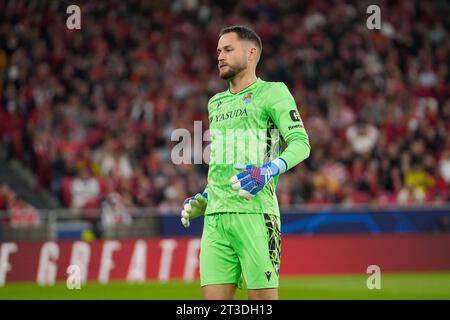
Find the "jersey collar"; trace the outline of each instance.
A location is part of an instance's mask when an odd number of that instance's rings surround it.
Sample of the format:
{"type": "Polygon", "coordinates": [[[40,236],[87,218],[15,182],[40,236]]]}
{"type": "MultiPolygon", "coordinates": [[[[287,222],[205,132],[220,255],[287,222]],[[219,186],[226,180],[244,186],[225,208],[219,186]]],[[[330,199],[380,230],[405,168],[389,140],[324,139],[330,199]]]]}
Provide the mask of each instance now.
{"type": "Polygon", "coordinates": [[[242,93],[250,89],[255,85],[261,81],[261,80],[258,76],[256,80],[256,81],[251,84],[245,88],[240,91],[236,93],[232,93],[229,87],[228,88],[227,90],[229,94],[233,95],[237,95],[242,93]]]}

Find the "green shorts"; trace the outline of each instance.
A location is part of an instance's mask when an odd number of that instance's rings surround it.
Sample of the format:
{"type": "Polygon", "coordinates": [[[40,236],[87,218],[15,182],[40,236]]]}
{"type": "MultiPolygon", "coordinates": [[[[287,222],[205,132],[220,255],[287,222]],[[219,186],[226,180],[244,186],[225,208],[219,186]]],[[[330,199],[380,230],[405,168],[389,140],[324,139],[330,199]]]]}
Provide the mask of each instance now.
{"type": "Polygon", "coordinates": [[[280,250],[281,245],[280,218],[274,215],[264,214],[223,213],[205,215],[203,232],[201,241],[200,258],[200,278],[201,286],[216,284],[236,284],[241,290],[243,286],[242,273],[248,289],[259,289],[278,288],[279,280],[280,250]]]}

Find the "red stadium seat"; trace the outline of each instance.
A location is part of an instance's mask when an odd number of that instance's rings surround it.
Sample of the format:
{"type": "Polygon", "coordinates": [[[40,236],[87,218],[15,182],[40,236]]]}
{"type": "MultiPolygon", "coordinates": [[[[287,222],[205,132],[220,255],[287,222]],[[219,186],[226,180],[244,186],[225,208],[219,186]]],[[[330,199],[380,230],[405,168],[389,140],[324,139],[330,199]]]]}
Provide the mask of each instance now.
{"type": "Polygon", "coordinates": [[[369,194],[365,192],[363,192],[357,191],[359,192],[354,192],[352,195],[352,200],[354,203],[361,204],[369,202],[370,198],[369,194]]]}
{"type": "Polygon", "coordinates": [[[393,193],[387,191],[383,191],[378,194],[378,202],[379,204],[384,206],[387,205],[395,204],[396,202],[396,195],[393,193]]]}

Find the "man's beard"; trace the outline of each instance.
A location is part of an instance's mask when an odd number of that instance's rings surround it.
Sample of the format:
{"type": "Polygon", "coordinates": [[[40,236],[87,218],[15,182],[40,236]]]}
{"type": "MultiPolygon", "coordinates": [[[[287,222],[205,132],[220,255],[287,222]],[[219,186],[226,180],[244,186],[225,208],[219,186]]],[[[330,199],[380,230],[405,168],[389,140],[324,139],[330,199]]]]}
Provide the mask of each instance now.
{"type": "Polygon", "coordinates": [[[246,68],[246,66],[242,65],[234,67],[227,65],[228,69],[226,72],[221,73],[219,69],[219,75],[222,79],[229,80],[233,79],[234,77],[246,68]]]}

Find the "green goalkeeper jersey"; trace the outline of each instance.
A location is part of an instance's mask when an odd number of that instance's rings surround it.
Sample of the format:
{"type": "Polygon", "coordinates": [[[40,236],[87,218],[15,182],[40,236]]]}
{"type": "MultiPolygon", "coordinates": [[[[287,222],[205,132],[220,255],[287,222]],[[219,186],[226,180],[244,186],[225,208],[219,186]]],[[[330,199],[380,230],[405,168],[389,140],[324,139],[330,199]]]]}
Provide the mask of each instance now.
{"type": "Polygon", "coordinates": [[[210,136],[210,159],[208,177],[208,203],[205,214],[210,214],[224,212],[249,213],[267,213],[279,216],[279,208],[275,191],[278,180],[278,176],[274,178],[253,198],[248,200],[238,195],[237,191],[232,189],[229,179],[240,171],[234,169],[234,164],[239,163],[260,166],[279,157],[283,158],[287,164],[288,170],[309,156],[310,147],[308,136],[300,116],[294,99],[285,84],[280,82],[266,82],[259,78],[252,85],[235,94],[231,93],[229,89],[213,96],[208,103],[208,109],[210,136]],[[281,153],[282,139],[286,141],[287,147],[281,153]]]}

